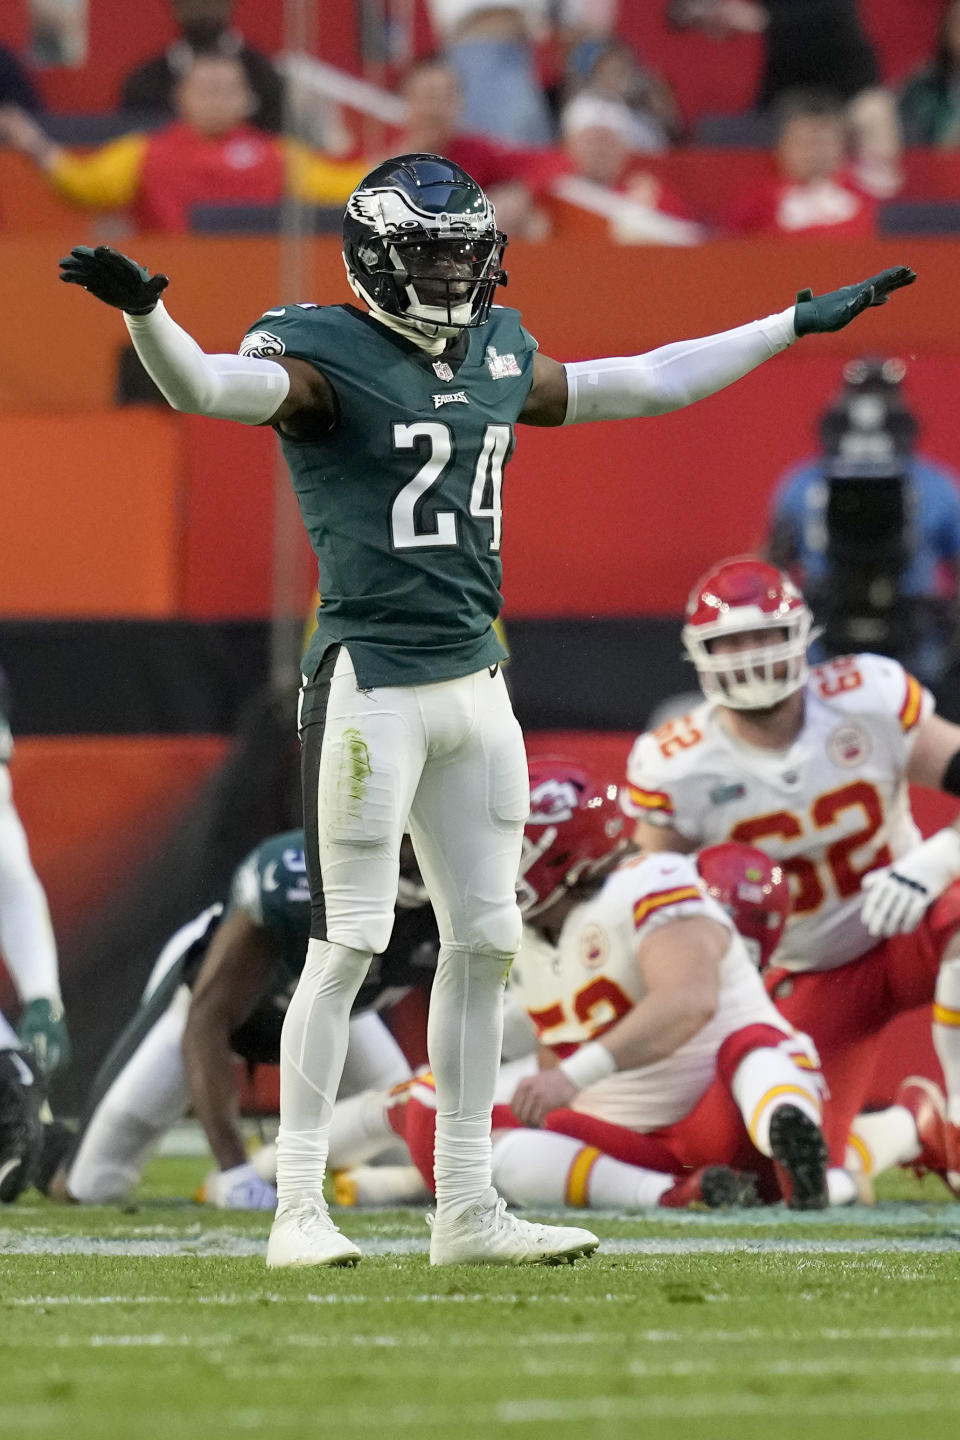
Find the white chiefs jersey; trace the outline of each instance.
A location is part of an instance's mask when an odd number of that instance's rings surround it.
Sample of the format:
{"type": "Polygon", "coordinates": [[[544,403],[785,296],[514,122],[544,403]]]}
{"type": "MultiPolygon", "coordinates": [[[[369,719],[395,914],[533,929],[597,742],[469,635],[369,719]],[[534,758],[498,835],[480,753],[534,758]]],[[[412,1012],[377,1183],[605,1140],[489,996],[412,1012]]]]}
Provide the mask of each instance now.
{"type": "Polygon", "coordinates": [[[860,921],[862,879],[868,872],[900,857],[921,840],[910,811],[906,771],[918,727],[933,711],[933,697],[894,660],[864,653],[834,660],[812,670],[806,685],[803,729],[787,751],[762,750],[731,738],[714,703],[705,702],[690,713],[638,738],[629,757],[623,804],[634,816],[675,828],[694,848],[734,839],[754,844],[784,865],[791,882],[793,910],[773,962],[792,970],[828,970],[849,962],[877,944],[860,921]]]}
{"type": "Polygon", "coordinates": [[[717,1013],[699,1032],[667,1058],[634,1070],[621,1070],[579,1092],[571,1107],[615,1124],[646,1132],[679,1121],[689,1113],[714,1079],[717,1050],[726,1037],[747,1025],[772,1024],[787,1037],[795,1033],[769,1000],[744,945],[724,910],[703,892],[693,860],[684,855],[660,853],[626,863],[610,875],[598,895],[570,912],[555,947],[527,926],[510,977],[511,990],[519,998],[538,1031],[540,1040],[563,1056],[607,1030],[645,998],[646,990],[637,960],[638,951],[652,932],[678,919],[702,916],[715,920],[728,931],[731,940],[721,963],[717,1013]]]}

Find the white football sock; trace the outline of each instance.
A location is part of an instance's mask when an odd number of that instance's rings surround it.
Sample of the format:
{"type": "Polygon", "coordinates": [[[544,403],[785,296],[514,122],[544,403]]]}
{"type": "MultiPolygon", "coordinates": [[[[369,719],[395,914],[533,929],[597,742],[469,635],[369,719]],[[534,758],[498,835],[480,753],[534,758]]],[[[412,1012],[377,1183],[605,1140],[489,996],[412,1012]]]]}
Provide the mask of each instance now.
{"type": "Polygon", "coordinates": [[[491,1185],[491,1114],[499,1069],[502,1029],[502,998],[510,957],[464,951],[441,945],[430,1001],[427,1042],[430,1064],[436,1085],[437,1113],[434,1167],[438,1217],[457,1215],[479,1199],[491,1185]]]}
{"type": "Polygon", "coordinates": [[[409,1205],[431,1201],[432,1196],[419,1171],[411,1165],[362,1165],[337,1172],[334,1181],[334,1202],[343,1206],[374,1206],[409,1205]]]}
{"type": "Polygon", "coordinates": [[[340,1096],[352,1096],[371,1090],[386,1090],[410,1078],[411,1070],[402,1049],[384,1021],[376,1011],[366,1010],[350,1017],[347,1052],[339,1089],[340,1096]]]}
{"type": "Polygon", "coordinates": [[[896,1165],[907,1163],[916,1158],[921,1152],[915,1121],[909,1110],[898,1104],[881,1111],[858,1115],[852,1125],[845,1158],[846,1168],[855,1174],[874,1176],[896,1165]]]}
{"type": "Polygon", "coordinates": [[[769,1133],[771,1116],[780,1105],[791,1104],[806,1114],[819,1126],[822,1112],[819,1088],[819,1072],[802,1070],[789,1055],[779,1048],[762,1047],[749,1052],[738,1066],[732,1080],[731,1089],[753,1143],[762,1154],[771,1156],[769,1133]]]}
{"type": "Polygon", "coordinates": [[[947,1116],[952,1123],[960,1125],[960,956],[952,956],[941,963],[936,985],[932,1029],[933,1044],[943,1072],[947,1097],[947,1116]]]}
{"type": "Polygon", "coordinates": [[[332,1169],[345,1169],[364,1164],[395,1143],[398,1137],[387,1119],[387,1111],[392,1098],[387,1090],[370,1090],[338,1102],[334,1106],[329,1136],[328,1163],[332,1169]]]}
{"type": "Polygon", "coordinates": [[[332,1115],[346,1054],[351,1007],[369,967],[371,955],[332,942],[310,939],[304,968],[286,1014],[281,1035],[280,1060],[280,1126],[277,1138],[277,1176],[278,1208],[309,1196],[321,1198],[332,1115]]]}
{"type": "Polygon", "coordinates": [[[860,1198],[856,1181],[848,1171],[839,1167],[830,1167],[826,1173],[828,1198],[830,1206],[844,1206],[854,1203],[860,1198]]]}
{"type": "Polygon", "coordinates": [[[496,1187],[511,1204],[535,1207],[565,1205],[584,1208],[613,1209],[633,1209],[656,1206],[663,1194],[674,1185],[675,1177],[617,1161],[596,1149],[570,1137],[547,1131],[518,1129],[498,1133],[493,1152],[493,1176],[496,1187]]]}

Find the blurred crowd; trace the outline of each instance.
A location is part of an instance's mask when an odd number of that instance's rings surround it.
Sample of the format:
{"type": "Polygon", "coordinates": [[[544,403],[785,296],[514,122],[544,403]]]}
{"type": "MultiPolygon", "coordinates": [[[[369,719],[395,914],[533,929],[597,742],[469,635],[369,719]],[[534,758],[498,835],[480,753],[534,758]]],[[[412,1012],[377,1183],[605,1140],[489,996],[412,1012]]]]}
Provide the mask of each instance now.
{"type": "Polygon", "coordinates": [[[426,0],[434,49],[389,74],[376,125],[328,94],[307,67],[262,54],[235,27],[232,0],[169,0],[179,35],[161,54],[148,57],[125,77],[117,97],[116,127],[106,145],[79,147],[42,107],[34,79],[22,57],[0,49],[0,142],[28,157],[67,201],[98,210],[125,210],[138,226],[170,231],[194,229],[197,207],[272,206],[290,196],[315,207],[339,207],[361,174],[388,154],[406,150],[443,151],[463,165],[493,194],[502,226],[517,239],[544,240],[557,230],[556,197],[601,216],[618,242],[692,243],[716,235],[872,234],[882,206],[903,189],[905,145],[950,148],[960,143],[960,0],[945,0],[935,51],[914,74],[885,75],[855,0],[675,0],[664,4],[661,23],[677,38],[710,36],[721,65],[726,43],[751,34],[764,51],[758,86],[743,134],[769,152],[767,167],[714,214],[700,214],[671,172],[670,156],[698,140],[668,80],[626,39],[618,0],[527,0],[509,5],[480,0],[426,0]]]}

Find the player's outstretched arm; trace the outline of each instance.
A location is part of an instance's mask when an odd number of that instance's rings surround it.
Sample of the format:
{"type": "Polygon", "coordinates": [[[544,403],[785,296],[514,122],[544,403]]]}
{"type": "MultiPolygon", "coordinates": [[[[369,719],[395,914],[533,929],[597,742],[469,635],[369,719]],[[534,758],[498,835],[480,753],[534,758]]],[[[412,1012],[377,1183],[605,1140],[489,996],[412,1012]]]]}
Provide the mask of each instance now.
{"type": "Polygon", "coordinates": [[[61,280],[84,288],[103,302],[121,310],[135,348],[149,374],[173,409],[255,425],[288,423],[309,414],[314,428],[327,431],[336,420],[336,401],[329,383],[314,366],[297,359],[276,360],[225,354],[207,354],[167,313],[160,296],[170,282],[164,274],[152,275],[133,260],[106,246],[77,246],[61,263],[61,280]]]}
{"type": "Polygon", "coordinates": [[[529,424],[554,425],[661,415],[682,408],[723,389],[793,343],[800,336],[841,330],[867,308],[884,304],[896,290],[914,283],[917,277],[911,268],[899,265],[861,282],[815,298],[810,290],[799,291],[796,304],[782,312],[712,336],[670,344],[641,355],[574,362],[563,365],[539,353],[535,358],[533,384],[519,420],[529,424]]]}

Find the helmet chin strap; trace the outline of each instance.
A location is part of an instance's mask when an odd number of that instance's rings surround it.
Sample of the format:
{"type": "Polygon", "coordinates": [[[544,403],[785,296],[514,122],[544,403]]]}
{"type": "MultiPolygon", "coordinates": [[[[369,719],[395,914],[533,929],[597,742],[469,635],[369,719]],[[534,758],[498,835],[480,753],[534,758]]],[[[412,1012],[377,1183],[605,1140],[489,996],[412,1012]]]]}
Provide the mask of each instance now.
{"type": "Polygon", "coordinates": [[[396,333],[409,340],[428,354],[439,355],[445,349],[449,339],[460,333],[460,328],[440,326],[432,322],[401,318],[390,314],[384,310],[364,291],[347,267],[348,283],[356,295],[367,305],[375,319],[396,333]]]}

